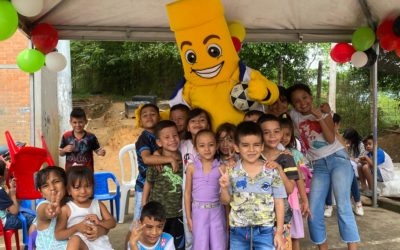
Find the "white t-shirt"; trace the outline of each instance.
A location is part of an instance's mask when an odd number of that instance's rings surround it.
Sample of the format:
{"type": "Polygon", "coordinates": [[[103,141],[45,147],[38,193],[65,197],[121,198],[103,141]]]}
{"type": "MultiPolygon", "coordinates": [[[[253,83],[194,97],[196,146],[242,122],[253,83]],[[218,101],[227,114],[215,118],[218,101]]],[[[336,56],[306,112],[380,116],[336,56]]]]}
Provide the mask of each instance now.
{"type": "MultiPolygon", "coordinates": [[[[307,153],[307,158],[311,161],[317,160],[328,156],[344,148],[342,144],[335,138],[335,141],[330,145],[325,139],[319,121],[316,121],[315,116],[311,114],[307,115],[303,115],[295,110],[290,110],[290,116],[294,123],[295,128],[298,130],[300,138],[302,141],[307,153]]],[[[323,117],[324,118],[329,114],[324,114],[323,117]]]]}

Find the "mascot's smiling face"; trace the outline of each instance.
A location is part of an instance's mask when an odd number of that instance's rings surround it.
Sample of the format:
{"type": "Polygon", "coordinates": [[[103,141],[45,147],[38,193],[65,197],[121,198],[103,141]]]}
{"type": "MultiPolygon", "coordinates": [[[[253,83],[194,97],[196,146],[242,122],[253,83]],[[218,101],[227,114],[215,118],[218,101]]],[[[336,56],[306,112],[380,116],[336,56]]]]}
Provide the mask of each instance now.
{"type": "Polygon", "coordinates": [[[238,67],[239,58],[233,44],[226,21],[223,14],[223,7],[220,0],[182,0],[171,3],[167,7],[171,28],[175,33],[176,40],[184,70],[186,80],[196,85],[207,85],[229,80],[233,73],[238,67]]]}
{"type": "Polygon", "coordinates": [[[219,18],[210,22],[194,28],[182,31],[176,32],[176,37],[179,48],[186,79],[197,84],[206,85],[228,80],[237,67],[239,59],[234,47],[226,22],[223,18],[219,18]]]}

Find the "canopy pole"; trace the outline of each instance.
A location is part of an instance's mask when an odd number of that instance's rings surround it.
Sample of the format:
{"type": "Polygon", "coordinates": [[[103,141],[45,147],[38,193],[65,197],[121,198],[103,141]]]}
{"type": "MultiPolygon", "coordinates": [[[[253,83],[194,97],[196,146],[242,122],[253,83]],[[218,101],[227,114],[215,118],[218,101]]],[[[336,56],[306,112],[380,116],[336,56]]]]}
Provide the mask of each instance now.
{"type": "MultiPolygon", "coordinates": [[[[372,92],[373,96],[372,100],[373,110],[373,119],[372,123],[373,139],[373,186],[372,207],[378,207],[377,198],[377,166],[378,168],[377,159],[377,153],[378,143],[377,139],[378,133],[378,61],[377,59],[370,69],[370,80],[372,87],[372,92]]],[[[378,59],[379,57],[379,43],[374,43],[373,47],[377,54],[378,59]]]]}

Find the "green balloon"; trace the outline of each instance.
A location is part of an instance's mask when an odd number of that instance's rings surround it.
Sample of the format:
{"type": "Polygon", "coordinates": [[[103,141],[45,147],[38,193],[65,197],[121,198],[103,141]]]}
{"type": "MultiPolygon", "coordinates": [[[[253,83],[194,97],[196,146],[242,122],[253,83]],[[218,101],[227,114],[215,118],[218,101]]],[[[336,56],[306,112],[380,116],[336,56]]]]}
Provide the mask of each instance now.
{"type": "Polygon", "coordinates": [[[374,44],[375,40],[375,34],[373,30],[371,28],[367,27],[362,27],[360,28],[359,28],[353,33],[352,38],[352,44],[354,48],[358,51],[365,51],[367,50],[374,44]]]}
{"type": "Polygon", "coordinates": [[[0,41],[6,40],[7,39],[11,37],[15,32],[18,26],[18,16],[16,11],[12,4],[8,1],[0,1],[0,41]]]}
{"type": "Polygon", "coordinates": [[[45,55],[41,52],[35,49],[26,49],[19,53],[17,57],[17,64],[19,68],[25,72],[29,73],[33,73],[41,69],[45,62],[45,55]]]}

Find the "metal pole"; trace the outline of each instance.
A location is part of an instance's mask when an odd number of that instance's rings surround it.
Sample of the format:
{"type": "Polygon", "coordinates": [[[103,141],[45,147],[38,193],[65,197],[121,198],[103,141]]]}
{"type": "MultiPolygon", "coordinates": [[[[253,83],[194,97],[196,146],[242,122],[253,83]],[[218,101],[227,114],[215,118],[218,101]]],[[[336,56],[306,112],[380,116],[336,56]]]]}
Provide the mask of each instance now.
{"type": "MultiPolygon", "coordinates": [[[[36,127],[35,124],[35,81],[34,74],[29,74],[30,92],[30,145],[35,146],[36,146],[35,143],[36,142],[35,137],[36,139],[35,132],[36,127]]],[[[34,48],[33,44],[31,40],[29,40],[29,48],[33,49],[34,48]]]]}
{"type": "MultiPolygon", "coordinates": [[[[373,119],[372,123],[373,139],[373,190],[372,203],[373,207],[378,207],[377,200],[377,165],[378,167],[377,160],[377,152],[378,144],[377,140],[378,132],[378,90],[378,59],[370,69],[370,80],[372,87],[372,91],[373,119]]],[[[373,47],[376,52],[379,58],[379,45],[377,42],[373,47]]]]}

